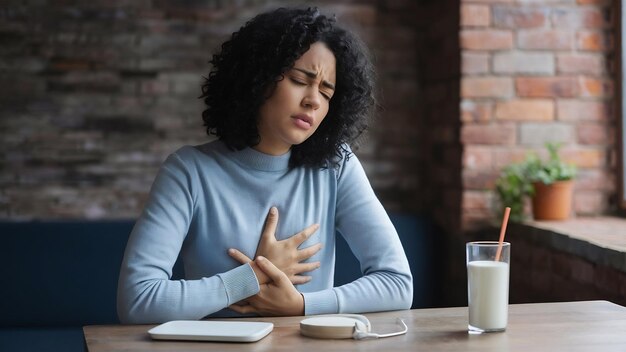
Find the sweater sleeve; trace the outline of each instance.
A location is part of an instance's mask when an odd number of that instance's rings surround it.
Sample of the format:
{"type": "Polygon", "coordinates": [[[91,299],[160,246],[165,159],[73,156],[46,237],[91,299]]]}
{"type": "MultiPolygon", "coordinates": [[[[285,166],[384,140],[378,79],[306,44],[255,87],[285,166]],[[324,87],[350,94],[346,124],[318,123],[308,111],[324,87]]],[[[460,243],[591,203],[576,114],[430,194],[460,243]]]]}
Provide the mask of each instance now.
{"type": "Polygon", "coordinates": [[[412,277],[407,259],[397,233],[382,205],[377,198],[356,155],[351,155],[349,159],[344,161],[338,181],[336,216],[336,225],[360,263],[363,276],[348,284],[328,290],[303,294],[305,299],[305,314],[356,313],[405,309],[409,309],[412,303],[413,293],[412,277]]]}
{"type": "Polygon", "coordinates": [[[170,320],[187,319],[199,319],[259,292],[259,285],[252,268],[247,264],[217,275],[194,280],[171,280],[172,270],[180,251],[193,217],[195,204],[193,192],[194,174],[189,171],[181,157],[173,153],[163,164],[153,184],[148,201],[129,238],[120,272],[117,307],[119,319],[123,323],[158,323],[170,320]]]}

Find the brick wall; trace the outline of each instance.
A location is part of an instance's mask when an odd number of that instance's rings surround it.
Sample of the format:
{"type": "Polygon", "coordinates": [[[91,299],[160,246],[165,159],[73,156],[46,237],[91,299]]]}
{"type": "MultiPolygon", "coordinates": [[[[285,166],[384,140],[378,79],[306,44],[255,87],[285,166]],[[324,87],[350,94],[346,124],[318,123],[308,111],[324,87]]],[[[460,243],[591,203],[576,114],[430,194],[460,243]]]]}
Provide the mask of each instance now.
{"type": "MultiPolygon", "coordinates": [[[[369,16],[361,12],[353,13],[354,22],[363,23],[364,18],[372,18],[364,29],[358,30],[366,42],[373,56],[377,71],[380,105],[380,109],[368,133],[362,140],[361,146],[357,153],[361,159],[374,189],[388,211],[411,213],[422,212],[426,201],[422,190],[426,188],[426,183],[422,175],[426,161],[419,144],[424,133],[419,124],[425,118],[421,103],[420,70],[417,66],[419,51],[415,44],[419,42],[419,35],[415,29],[415,2],[411,0],[395,0],[393,1],[371,1],[371,5],[361,5],[361,11],[367,8],[369,16]]],[[[325,7],[337,13],[337,1],[327,1],[325,7]]],[[[341,6],[355,10],[355,4],[341,6]]]]}
{"type": "MultiPolygon", "coordinates": [[[[194,1],[176,2],[139,0],[133,1],[57,2],[41,1],[0,7],[0,193],[0,218],[131,218],[138,215],[159,165],[167,155],[183,145],[202,143],[207,140],[201,119],[202,103],[199,99],[202,76],[209,72],[208,61],[213,50],[246,20],[264,9],[296,2],[257,0],[233,1],[194,1]]],[[[421,119],[416,61],[413,1],[345,1],[318,1],[324,12],[336,13],[341,21],[360,33],[375,55],[378,69],[383,109],[358,152],[376,191],[388,210],[414,212],[421,210],[423,181],[417,173],[425,161],[417,145],[419,131],[415,122],[421,119]]]]}
{"type": "Polygon", "coordinates": [[[615,71],[614,42],[616,28],[612,1],[598,0],[527,1],[463,0],[461,6],[461,106],[463,161],[462,223],[465,230],[479,227],[494,216],[494,181],[505,164],[523,159],[529,150],[543,151],[543,144],[548,141],[563,142],[562,152],[565,159],[580,167],[574,197],[574,212],[579,215],[597,215],[611,210],[615,207],[616,143],[616,121],[613,115],[614,76],[615,71]]]}
{"type": "Polygon", "coordinates": [[[510,303],[522,303],[587,300],[608,300],[621,305],[626,305],[626,273],[613,267],[592,262],[577,255],[548,248],[543,244],[534,243],[520,236],[514,241],[515,249],[512,253],[510,292],[510,303]]]}
{"type": "MultiPolygon", "coordinates": [[[[511,272],[510,299],[512,303],[587,300],[608,300],[622,305],[626,304],[626,271],[624,252],[609,244],[613,235],[605,232],[611,228],[617,231],[624,229],[623,223],[615,222],[609,226],[607,219],[597,220],[577,220],[578,228],[583,227],[595,235],[595,239],[603,245],[594,244],[594,239],[580,240],[575,232],[569,232],[566,226],[556,226],[550,230],[515,223],[510,227],[507,236],[512,245],[511,260],[511,272]]],[[[496,237],[498,231],[494,228],[491,238],[496,237]]]]}
{"type": "Polygon", "coordinates": [[[219,1],[189,2],[179,7],[151,1],[63,3],[43,2],[1,7],[0,12],[2,46],[0,50],[0,168],[0,218],[101,218],[132,217],[137,215],[160,163],[166,155],[184,144],[199,143],[205,139],[199,116],[202,106],[199,99],[201,76],[207,73],[207,62],[212,48],[241,22],[236,10],[246,9],[243,5],[222,6],[219,1]]]}

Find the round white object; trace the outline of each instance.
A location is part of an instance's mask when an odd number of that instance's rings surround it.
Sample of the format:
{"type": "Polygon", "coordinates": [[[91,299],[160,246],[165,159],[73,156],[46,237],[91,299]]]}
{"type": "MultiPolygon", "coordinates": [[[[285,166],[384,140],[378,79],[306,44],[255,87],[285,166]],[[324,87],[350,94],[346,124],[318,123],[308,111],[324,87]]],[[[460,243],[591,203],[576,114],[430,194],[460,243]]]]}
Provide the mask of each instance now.
{"type": "Polygon", "coordinates": [[[330,339],[342,339],[353,338],[354,329],[357,324],[360,324],[367,331],[369,331],[369,321],[364,317],[352,317],[345,315],[331,316],[323,316],[313,317],[305,319],[300,322],[300,331],[302,335],[315,338],[330,339]]]}

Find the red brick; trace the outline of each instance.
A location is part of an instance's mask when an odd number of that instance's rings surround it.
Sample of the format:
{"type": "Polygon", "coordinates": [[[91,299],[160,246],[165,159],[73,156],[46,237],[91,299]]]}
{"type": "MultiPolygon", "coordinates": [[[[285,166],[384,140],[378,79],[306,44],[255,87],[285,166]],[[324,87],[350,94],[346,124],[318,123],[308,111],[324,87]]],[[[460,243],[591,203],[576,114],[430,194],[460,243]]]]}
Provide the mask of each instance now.
{"type": "Polygon", "coordinates": [[[609,192],[614,191],[616,183],[615,182],[615,175],[606,170],[598,169],[582,169],[577,172],[575,183],[575,191],[607,191],[609,192]]]}
{"type": "Polygon", "coordinates": [[[492,117],[493,103],[489,102],[468,100],[463,100],[461,104],[461,118],[463,123],[472,122],[485,122],[490,121],[492,117]]]}
{"type": "Polygon", "coordinates": [[[561,50],[573,49],[575,45],[574,32],[565,30],[547,30],[543,29],[541,30],[522,30],[518,32],[517,43],[518,47],[522,49],[534,49],[561,50]]]}
{"type": "Polygon", "coordinates": [[[491,11],[489,5],[475,4],[461,4],[461,26],[489,26],[491,22],[491,11]]]}
{"type": "Polygon", "coordinates": [[[519,139],[518,144],[522,145],[537,146],[543,146],[547,142],[553,142],[567,144],[571,144],[575,142],[575,132],[574,125],[570,124],[556,123],[551,123],[547,124],[543,122],[536,123],[530,122],[525,123],[520,123],[518,128],[519,130],[519,139]]]}
{"type": "Polygon", "coordinates": [[[606,68],[604,56],[593,54],[578,54],[565,53],[557,55],[557,72],[562,73],[583,73],[600,75],[605,72],[606,68]]]}
{"type": "Polygon", "coordinates": [[[557,119],[561,121],[607,121],[612,115],[611,107],[608,103],[600,101],[563,100],[557,100],[557,119]]]}
{"type": "Polygon", "coordinates": [[[467,144],[499,145],[510,145],[516,143],[516,129],[515,124],[492,124],[488,125],[470,124],[466,124],[461,129],[461,139],[462,143],[467,144]]]}
{"type": "Polygon", "coordinates": [[[583,122],[576,125],[577,131],[578,141],[580,144],[605,145],[609,139],[607,127],[605,124],[583,122]]]}
{"type": "Polygon", "coordinates": [[[460,36],[461,48],[469,50],[501,50],[513,48],[513,35],[511,31],[499,30],[462,30],[460,36]]]}
{"type": "Polygon", "coordinates": [[[515,52],[508,51],[494,54],[493,59],[493,71],[496,73],[512,73],[535,74],[554,74],[555,70],[554,58],[554,54],[550,52],[523,52],[519,51],[515,52]]]}
{"type": "Polygon", "coordinates": [[[605,17],[604,11],[602,9],[589,7],[581,7],[579,8],[563,8],[553,9],[551,18],[552,26],[555,28],[598,28],[605,27],[608,23],[605,17]]]}
{"type": "Polygon", "coordinates": [[[501,120],[524,121],[549,121],[554,120],[554,102],[546,99],[519,99],[502,102],[496,103],[495,118],[501,120]]]}
{"type": "Polygon", "coordinates": [[[471,170],[465,167],[462,172],[463,186],[466,189],[493,189],[495,186],[495,181],[499,176],[500,173],[499,170],[471,170]]]}
{"type": "Polygon", "coordinates": [[[501,148],[503,149],[498,149],[493,152],[493,161],[495,169],[500,170],[509,164],[513,163],[520,162],[525,159],[529,151],[525,149],[501,148]]]}
{"type": "Polygon", "coordinates": [[[485,73],[489,72],[489,54],[485,53],[477,53],[464,52],[462,55],[462,74],[476,74],[485,73]]]}
{"type": "Polygon", "coordinates": [[[596,78],[592,77],[580,77],[579,80],[581,96],[585,97],[608,98],[613,97],[613,81],[609,79],[596,78]]]}
{"type": "Polygon", "coordinates": [[[502,98],[511,97],[513,94],[513,79],[506,77],[463,77],[461,84],[461,96],[464,98],[488,98],[486,97],[502,98]]]}
{"type": "Polygon", "coordinates": [[[480,170],[491,169],[493,164],[492,151],[490,147],[481,146],[465,145],[463,153],[463,165],[464,169],[475,170],[480,170]]]}
{"type": "Polygon", "coordinates": [[[518,7],[504,6],[494,6],[492,12],[493,23],[495,27],[502,27],[519,29],[520,28],[525,28],[542,27],[546,26],[546,22],[549,10],[545,8],[518,7]]]}
{"type": "Polygon", "coordinates": [[[594,168],[605,167],[607,163],[607,159],[606,152],[602,149],[595,149],[587,148],[585,149],[565,149],[561,150],[562,159],[567,163],[571,163],[575,165],[580,168],[594,168]]]}
{"type": "Polygon", "coordinates": [[[586,31],[585,30],[577,32],[577,48],[581,50],[592,51],[607,51],[613,49],[613,38],[610,33],[602,31],[586,31]]]}
{"type": "Polygon", "coordinates": [[[578,93],[578,80],[574,77],[518,77],[515,81],[517,96],[524,97],[575,97],[578,93]]]}
{"type": "Polygon", "coordinates": [[[488,191],[464,191],[462,201],[462,210],[489,210],[492,202],[492,192],[488,191]]]}
{"type": "Polygon", "coordinates": [[[577,0],[577,4],[584,5],[593,5],[591,4],[600,5],[606,5],[610,4],[612,0],[577,0]]]}

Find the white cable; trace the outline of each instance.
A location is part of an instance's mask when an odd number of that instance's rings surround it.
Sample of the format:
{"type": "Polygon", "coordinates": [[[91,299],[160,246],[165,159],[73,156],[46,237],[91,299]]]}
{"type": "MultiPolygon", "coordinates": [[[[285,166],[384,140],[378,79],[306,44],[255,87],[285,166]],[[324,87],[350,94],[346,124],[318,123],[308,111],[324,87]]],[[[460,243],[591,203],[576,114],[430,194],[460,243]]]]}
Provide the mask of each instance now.
{"type": "Polygon", "coordinates": [[[330,315],[322,315],[315,317],[306,318],[300,322],[300,330],[302,335],[315,338],[331,338],[338,339],[345,338],[351,338],[359,340],[366,339],[372,339],[383,338],[401,335],[407,333],[408,327],[400,317],[396,318],[396,323],[403,328],[400,331],[383,334],[378,334],[371,331],[371,325],[366,316],[355,314],[332,314],[330,315]]]}
{"type": "Polygon", "coordinates": [[[383,338],[401,335],[407,333],[408,329],[407,325],[404,322],[401,318],[397,318],[395,322],[403,327],[401,331],[390,333],[384,334],[380,334],[368,332],[367,328],[363,323],[356,321],[354,329],[353,338],[358,340],[365,339],[370,339],[383,338]]]}

